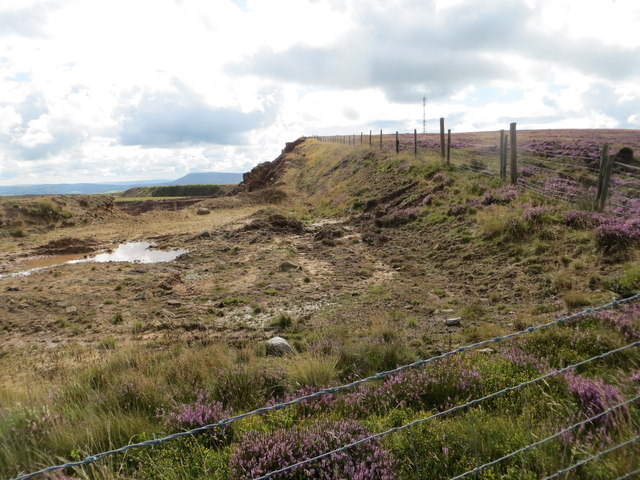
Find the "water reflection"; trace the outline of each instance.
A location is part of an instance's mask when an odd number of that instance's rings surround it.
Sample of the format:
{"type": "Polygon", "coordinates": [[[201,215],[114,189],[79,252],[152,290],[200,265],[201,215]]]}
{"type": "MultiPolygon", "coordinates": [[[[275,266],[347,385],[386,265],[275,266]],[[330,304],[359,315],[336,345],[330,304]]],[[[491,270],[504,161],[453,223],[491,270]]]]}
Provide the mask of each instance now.
{"type": "Polygon", "coordinates": [[[92,262],[100,262],[98,263],[110,262],[155,263],[173,261],[182,254],[187,253],[187,250],[179,250],[179,249],[164,251],[149,248],[153,245],[148,242],[132,242],[120,245],[111,252],[99,254],[91,258],[67,262],[69,263],[92,262]]]}
{"type": "Polygon", "coordinates": [[[162,250],[152,249],[152,243],[140,241],[122,244],[108,252],[98,254],[92,257],[82,258],[78,258],[78,255],[57,255],[35,260],[30,264],[26,264],[33,267],[23,271],[5,274],[0,274],[0,279],[27,276],[40,271],[66,264],[72,264],[92,262],[102,263],[111,262],[152,263],[169,262],[188,252],[188,250],[177,249],[169,250],[162,250]]]}

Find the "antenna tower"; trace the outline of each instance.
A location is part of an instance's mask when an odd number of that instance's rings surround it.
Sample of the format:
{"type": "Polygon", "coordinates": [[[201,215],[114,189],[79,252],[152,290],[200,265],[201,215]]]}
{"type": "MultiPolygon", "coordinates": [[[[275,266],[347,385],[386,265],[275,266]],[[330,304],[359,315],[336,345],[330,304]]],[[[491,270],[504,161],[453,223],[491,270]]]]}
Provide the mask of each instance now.
{"type": "Polygon", "coordinates": [[[423,133],[427,134],[426,133],[426,96],[423,96],[423,133]]]}

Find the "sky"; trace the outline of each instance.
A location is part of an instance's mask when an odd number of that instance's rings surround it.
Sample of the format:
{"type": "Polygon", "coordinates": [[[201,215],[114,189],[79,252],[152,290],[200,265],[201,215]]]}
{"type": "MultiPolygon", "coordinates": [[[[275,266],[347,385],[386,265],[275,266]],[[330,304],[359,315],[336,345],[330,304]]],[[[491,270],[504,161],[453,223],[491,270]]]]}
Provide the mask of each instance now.
{"type": "Polygon", "coordinates": [[[497,130],[517,121],[519,129],[550,128],[640,128],[640,2],[636,0],[34,0],[1,0],[0,5],[0,185],[174,179],[193,171],[243,172],[278,155],[286,142],[304,135],[351,134],[373,131],[422,131],[423,95],[426,99],[427,132],[434,132],[440,116],[454,132],[497,130]]]}

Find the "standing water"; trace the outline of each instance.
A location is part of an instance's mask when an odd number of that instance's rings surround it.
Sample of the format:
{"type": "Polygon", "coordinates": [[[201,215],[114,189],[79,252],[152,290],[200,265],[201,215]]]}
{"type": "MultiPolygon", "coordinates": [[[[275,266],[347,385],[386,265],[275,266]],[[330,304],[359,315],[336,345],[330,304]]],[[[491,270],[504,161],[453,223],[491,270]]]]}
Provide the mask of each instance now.
{"type": "Polygon", "coordinates": [[[155,263],[172,261],[181,255],[188,253],[188,250],[175,249],[171,250],[161,250],[151,249],[152,243],[142,241],[126,243],[120,245],[111,251],[98,254],[92,257],[84,258],[78,255],[57,255],[25,262],[25,266],[31,266],[32,268],[17,272],[5,274],[0,274],[0,279],[27,276],[43,270],[66,264],[71,264],[93,262],[101,263],[110,262],[155,263]]]}

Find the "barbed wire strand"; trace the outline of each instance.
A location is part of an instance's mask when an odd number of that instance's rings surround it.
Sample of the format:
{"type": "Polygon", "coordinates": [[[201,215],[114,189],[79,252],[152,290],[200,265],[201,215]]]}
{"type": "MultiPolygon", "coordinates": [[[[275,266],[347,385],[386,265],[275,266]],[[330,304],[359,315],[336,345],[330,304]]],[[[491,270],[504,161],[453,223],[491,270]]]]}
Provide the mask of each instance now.
{"type": "Polygon", "coordinates": [[[234,422],[250,416],[284,408],[313,398],[336,393],[369,382],[381,379],[408,369],[424,365],[479,347],[491,344],[523,335],[542,329],[561,324],[577,318],[620,305],[634,301],[640,298],[640,292],[631,296],[617,300],[595,307],[587,308],[573,314],[553,320],[544,324],[529,327],[523,330],[509,334],[462,346],[440,355],[421,360],[408,364],[339,386],[323,389],[308,395],[298,397],[289,401],[258,409],[221,420],[215,423],[206,425],[186,431],[175,433],[161,438],[139,442],[89,456],[82,460],[49,467],[16,477],[12,480],[25,480],[46,473],[57,470],[87,465],[107,456],[124,452],[131,449],[157,445],[174,439],[199,433],[212,429],[226,426],[234,422]]]}
{"type": "Polygon", "coordinates": [[[488,462],[478,467],[451,478],[448,480],[458,480],[481,471],[519,454],[525,452],[554,439],[581,426],[591,422],[608,414],[622,407],[630,404],[640,399],[640,395],[635,396],[635,397],[611,407],[604,411],[598,414],[565,428],[554,434],[536,442],[532,443],[490,462],[488,462]]]}
{"type": "Polygon", "coordinates": [[[636,435],[635,437],[602,451],[601,451],[594,455],[572,465],[568,467],[558,471],[551,475],[543,478],[542,480],[549,480],[555,478],[576,468],[589,462],[599,458],[606,454],[628,445],[633,443],[640,439],[640,435],[636,435]]]}
{"type": "MultiPolygon", "coordinates": [[[[599,169],[598,169],[584,165],[573,163],[563,163],[551,161],[545,158],[541,157],[537,157],[531,156],[523,155],[518,157],[518,163],[523,162],[527,162],[536,164],[540,163],[548,165],[552,165],[564,168],[578,168],[590,171],[595,173],[599,173],[599,169]]],[[[539,167],[542,168],[549,168],[547,167],[539,167]]],[[[558,169],[554,170],[558,172],[558,169]]]]}
{"type": "Polygon", "coordinates": [[[630,478],[631,478],[636,475],[640,474],[640,469],[637,469],[633,471],[616,478],[615,480],[624,480],[630,478]]]}
{"type": "Polygon", "coordinates": [[[633,347],[640,345],[640,340],[632,343],[568,366],[547,373],[531,380],[526,381],[514,386],[508,387],[468,402],[434,414],[424,418],[415,420],[407,424],[389,429],[369,436],[344,446],[302,461],[298,462],[268,473],[260,477],[257,477],[253,480],[265,480],[271,477],[325,458],[337,453],[348,450],[358,445],[395,432],[404,430],[411,427],[442,416],[467,408],[471,406],[509,392],[518,390],[527,386],[586,364],[596,360],[599,360],[633,347]]]}

